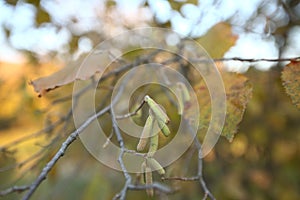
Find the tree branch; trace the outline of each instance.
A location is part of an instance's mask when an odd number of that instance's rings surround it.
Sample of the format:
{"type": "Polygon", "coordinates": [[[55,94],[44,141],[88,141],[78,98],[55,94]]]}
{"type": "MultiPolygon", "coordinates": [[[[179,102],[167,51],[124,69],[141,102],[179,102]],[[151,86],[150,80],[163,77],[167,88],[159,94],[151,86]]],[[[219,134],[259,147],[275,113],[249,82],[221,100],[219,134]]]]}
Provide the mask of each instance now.
{"type": "Polygon", "coordinates": [[[123,119],[131,117],[137,114],[140,109],[142,108],[145,103],[144,99],[140,104],[135,110],[136,111],[134,111],[130,113],[124,114],[126,115],[116,116],[116,119],[123,119]]]}
{"type": "Polygon", "coordinates": [[[18,192],[22,192],[29,189],[29,186],[14,186],[12,187],[2,191],[0,191],[0,196],[5,196],[11,193],[18,192]]]}
{"type": "Polygon", "coordinates": [[[135,190],[144,190],[153,188],[154,189],[162,192],[166,194],[171,194],[175,191],[170,188],[166,186],[156,182],[152,183],[154,184],[146,185],[131,185],[133,184],[128,185],[128,189],[135,190]]]}
{"type": "Polygon", "coordinates": [[[237,57],[227,58],[222,58],[212,59],[215,61],[233,61],[250,62],[263,62],[261,61],[270,62],[280,62],[289,61],[298,60],[300,59],[300,55],[299,57],[283,58],[271,59],[265,58],[255,59],[241,58],[237,57]]]}
{"type": "Polygon", "coordinates": [[[210,197],[211,200],[215,200],[215,198],[207,187],[206,183],[203,177],[203,165],[201,144],[198,139],[199,138],[195,138],[194,142],[196,147],[197,147],[198,151],[198,171],[197,175],[199,179],[199,181],[203,190],[204,190],[205,195],[203,199],[206,199],[207,196],[210,197]]]}
{"type": "MultiPolygon", "coordinates": [[[[123,159],[124,154],[126,150],[124,145],[124,141],[120,131],[118,125],[116,121],[116,117],[114,111],[112,110],[114,109],[110,109],[111,116],[113,129],[120,147],[120,153],[118,159],[118,161],[119,163],[125,178],[125,183],[122,190],[117,194],[115,196],[113,199],[117,199],[124,200],[126,196],[126,193],[130,184],[132,179],[125,166],[123,159]]],[[[119,97],[124,89],[124,85],[122,85],[119,90],[112,103],[110,108],[112,108],[114,105],[119,99],[119,97]]],[[[129,75],[127,79],[129,79],[130,76],[129,75]]]]}
{"type": "Polygon", "coordinates": [[[84,129],[88,127],[89,124],[102,115],[109,111],[110,107],[111,106],[108,106],[103,109],[94,115],[93,115],[86,120],[81,126],[68,136],[68,137],[62,144],[60,148],[55,155],[46,165],[36,180],[30,185],[29,190],[23,197],[22,199],[24,200],[28,200],[33,194],[37,188],[42,182],[44,180],[45,180],[49,172],[60,158],[61,157],[63,156],[70,144],[74,142],[78,136],[84,129]]]}
{"type": "MultiPolygon", "coordinates": [[[[242,58],[238,57],[224,58],[213,58],[213,61],[217,62],[232,61],[250,62],[252,63],[255,62],[278,62],[291,61],[295,61],[300,60],[300,56],[296,57],[286,58],[261,58],[257,59],[253,58],[242,58]]],[[[206,58],[191,58],[190,60],[194,62],[209,62],[210,60],[206,58]]]]}

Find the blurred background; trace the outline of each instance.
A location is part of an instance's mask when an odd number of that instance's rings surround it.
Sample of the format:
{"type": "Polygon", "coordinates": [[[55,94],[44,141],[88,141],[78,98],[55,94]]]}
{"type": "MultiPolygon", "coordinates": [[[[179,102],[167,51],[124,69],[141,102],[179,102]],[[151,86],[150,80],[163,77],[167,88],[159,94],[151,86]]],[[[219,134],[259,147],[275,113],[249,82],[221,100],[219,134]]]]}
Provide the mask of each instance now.
{"type": "MultiPolygon", "coordinates": [[[[237,57],[253,59],[265,58],[270,59],[300,57],[300,2],[296,0],[246,0],[242,1],[224,0],[200,1],[194,0],[117,0],[113,1],[97,0],[42,0],[6,1],[0,0],[0,154],[0,190],[16,185],[29,184],[39,173],[42,168],[58,149],[61,143],[74,127],[71,117],[66,125],[59,124],[53,129],[45,130],[42,135],[39,131],[44,127],[50,125],[69,112],[71,101],[54,102],[72,92],[72,85],[67,85],[39,98],[28,83],[32,80],[53,73],[92,50],[99,42],[133,28],[152,26],[170,28],[185,37],[192,37],[204,47],[212,58],[228,58],[237,57]],[[53,142],[49,143],[49,138],[54,138],[53,142]]],[[[204,160],[204,176],[210,189],[217,199],[300,199],[300,112],[286,94],[280,79],[282,69],[289,62],[245,62],[229,60],[223,63],[224,68],[230,71],[244,73],[249,79],[253,87],[253,94],[234,140],[230,143],[224,138],[220,139],[214,149],[204,160]]],[[[108,168],[97,161],[85,150],[80,141],[75,141],[34,195],[32,199],[110,199],[122,188],[124,181],[121,173],[108,168]]],[[[168,199],[198,199],[204,197],[198,182],[172,182],[171,185],[179,188],[178,193],[172,194],[168,199]]],[[[139,198],[148,198],[144,191],[128,191],[128,199],[139,198]]],[[[5,199],[19,199],[23,195],[17,193],[1,197],[5,199]]],[[[196,163],[196,157],[191,157],[192,163],[196,163]]]]}

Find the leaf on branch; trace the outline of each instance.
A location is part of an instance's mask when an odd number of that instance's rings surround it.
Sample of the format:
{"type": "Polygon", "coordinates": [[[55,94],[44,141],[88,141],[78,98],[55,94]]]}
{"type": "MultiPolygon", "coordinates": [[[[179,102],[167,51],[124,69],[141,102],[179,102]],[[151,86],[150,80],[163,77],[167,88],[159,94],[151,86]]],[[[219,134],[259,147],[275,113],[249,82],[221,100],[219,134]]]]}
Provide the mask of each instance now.
{"type": "Polygon", "coordinates": [[[281,77],[286,93],[290,96],[293,103],[294,104],[300,109],[300,62],[298,61],[292,61],[292,62],[285,66],[282,72],[282,76],[281,77]]]}
{"type": "Polygon", "coordinates": [[[235,134],[236,134],[238,126],[242,119],[246,108],[247,104],[252,96],[252,86],[248,78],[243,75],[235,73],[224,72],[223,71],[222,76],[224,82],[226,93],[226,97],[227,101],[226,105],[227,111],[226,116],[225,123],[222,134],[224,136],[231,142],[233,139],[235,134]]]}
{"type": "Polygon", "coordinates": [[[65,67],[58,71],[48,76],[42,77],[32,81],[30,83],[34,88],[35,92],[39,93],[39,98],[47,92],[61,86],[68,84],[77,80],[85,80],[91,77],[96,73],[103,72],[105,66],[108,62],[108,58],[107,54],[94,54],[90,55],[88,60],[85,59],[87,55],[85,54],[81,56],[76,60],[70,63],[65,67]]]}
{"type": "MultiPolygon", "coordinates": [[[[224,127],[221,135],[227,138],[231,142],[236,134],[238,126],[242,119],[247,104],[249,100],[252,96],[252,86],[249,81],[248,78],[240,74],[222,71],[221,73],[223,79],[226,92],[226,117],[224,127]]],[[[210,96],[205,83],[202,79],[194,88],[196,92],[200,109],[200,132],[202,128],[206,129],[210,123],[211,117],[211,109],[210,96]]]]}

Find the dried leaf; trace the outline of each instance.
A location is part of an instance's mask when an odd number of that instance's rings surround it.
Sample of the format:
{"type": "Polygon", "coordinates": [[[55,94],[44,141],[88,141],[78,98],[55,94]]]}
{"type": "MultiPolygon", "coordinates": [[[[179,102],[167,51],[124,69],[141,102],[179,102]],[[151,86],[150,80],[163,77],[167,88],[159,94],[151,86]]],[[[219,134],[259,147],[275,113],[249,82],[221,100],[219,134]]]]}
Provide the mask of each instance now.
{"type": "Polygon", "coordinates": [[[33,85],[35,91],[39,94],[39,98],[47,92],[56,88],[70,83],[76,80],[85,80],[91,77],[96,73],[102,72],[105,68],[107,63],[109,63],[110,59],[107,53],[96,53],[91,55],[90,55],[88,60],[85,60],[87,54],[80,56],[77,60],[70,63],[62,69],[50,75],[45,77],[39,78],[30,82],[31,85],[33,85]]]}
{"type": "MultiPolygon", "coordinates": [[[[222,77],[224,82],[226,93],[226,111],[227,109],[225,122],[222,133],[221,135],[225,137],[230,141],[232,141],[237,131],[238,124],[241,122],[247,104],[252,95],[252,87],[247,78],[243,75],[235,73],[226,72],[222,72],[222,77]]],[[[200,109],[200,131],[207,128],[210,122],[211,118],[211,109],[210,96],[204,81],[202,80],[193,88],[196,92],[198,98],[198,102],[200,109]]]]}
{"type": "Polygon", "coordinates": [[[281,78],[283,82],[283,85],[287,94],[290,96],[293,103],[294,104],[300,109],[300,61],[293,61],[284,67],[281,78]]]}
{"type": "Polygon", "coordinates": [[[227,104],[227,111],[226,116],[225,123],[222,134],[224,136],[230,141],[232,141],[236,132],[237,132],[238,125],[241,121],[242,119],[248,102],[252,96],[252,86],[249,81],[248,78],[243,75],[235,73],[222,72],[222,77],[225,85],[227,104]]]}

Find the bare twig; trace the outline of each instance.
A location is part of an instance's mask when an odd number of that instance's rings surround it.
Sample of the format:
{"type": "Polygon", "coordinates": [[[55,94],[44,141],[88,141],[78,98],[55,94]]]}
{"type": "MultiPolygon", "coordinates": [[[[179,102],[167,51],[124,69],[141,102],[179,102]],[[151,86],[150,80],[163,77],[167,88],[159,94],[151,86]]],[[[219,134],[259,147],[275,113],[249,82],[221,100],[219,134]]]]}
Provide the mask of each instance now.
{"type": "Polygon", "coordinates": [[[20,168],[27,164],[27,163],[36,159],[38,159],[42,152],[43,152],[47,149],[44,148],[35,153],[30,156],[24,160],[20,162],[16,163],[15,164],[0,168],[0,172],[4,172],[12,169],[19,168],[20,168]]]}
{"type": "Polygon", "coordinates": [[[116,76],[121,73],[129,69],[139,65],[142,64],[149,62],[151,59],[152,58],[160,52],[162,50],[157,50],[151,53],[146,56],[144,56],[131,63],[125,65],[107,73],[108,74],[103,75],[99,81],[99,82],[103,81],[112,76],[116,76]]]}
{"type": "Polygon", "coordinates": [[[144,99],[140,104],[136,109],[136,110],[130,113],[124,114],[126,115],[116,116],[116,119],[123,119],[128,118],[137,114],[140,109],[142,108],[145,103],[144,99]]]}
{"type": "Polygon", "coordinates": [[[0,191],[0,196],[5,196],[11,193],[18,192],[22,192],[29,189],[29,186],[14,186],[12,187],[2,191],[0,191]]]}
{"type": "Polygon", "coordinates": [[[166,180],[173,181],[171,180],[188,181],[199,181],[202,189],[203,189],[204,193],[204,195],[203,199],[207,199],[208,196],[211,200],[215,200],[215,198],[207,187],[206,183],[203,177],[202,170],[203,172],[203,165],[202,154],[201,145],[198,139],[196,138],[195,137],[194,143],[198,150],[198,169],[197,176],[189,177],[162,177],[162,180],[166,180]]]}
{"type": "Polygon", "coordinates": [[[199,180],[199,176],[195,176],[191,177],[162,177],[162,180],[172,180],[187,181],[198,181],[199,180]]]}
{"type": "MultiPolygon", "coordinates": [[[[207,187],[206,183],[203,177],[203,166],[202,153],[202,149],[201,144],[198,139],[199,138],[195,138],[194,142],[196,147],[197,147],[198,151],[198,172],[197,174],[199,178],[199,181],[203,190],[204,190],[205,195],[204,197],[210,197],[211,200],[215,200],[215,198],[208,188],[207,187]]],[[[203,198],[205,199],[207,198],[203,198]]]]}
{"type": "Polygon", "coordinates": [[[23,200],[28,200],[33,194],[37,188],[42,182],[44,180],[45,180],[49,172],[60,158],[61,157],[63,156],[70,144],[74,142],[78,136],[84,129],[88,127],[89,124],[102,115],[109,111],[110,107],[111,106],[108,106],[103,109],[94,115],[93,115],[86,120],[81,126],[68,136],[68,137],[62,144],[60,148],[55,155],[46,165],[36,180],[30,185],[29,190],[25,195],[24,194],[23,200]]]}
{"type": "Polygon", "coordinates": [[[111,140],[112,136],[113,138],[113,132],[114,134],[113,129],[110,134],[107,138],[105,142],[102,146],[102,148],[106,148],[111,140]]]}
{"type": "Polygon", "coordinates": [[[2,151],[6,149],[10,148],[23,142],[25,142],[30,139],[38,136],[45,133],[49,132],[49,131],[54,129],[57,126],[61,124],[65,121],[65,118],[61,118],[57,120],[57,121],[50,125],[30,135],[27,135],[17,139],[7,144],[0,147],[0,151],[2,151]]]}
{"type": "Polygon", "coordinates": [[[68,101],[73,99],[71,98],[78,97],[90,89],[95,83],[94,79],[92,77],[92,79],[91,83],[86,86],[80,90],[80,91],[75,94],[72,94],[55,100],[50,104],[54,105],[62,102],[68,101]]]}
{"type": "MultiPolygon", "coordinates": [[[[286,58],[261,58],[257,59],[253,58],[242,58],[238,57],[224,58],[215,58],[212,60],[216,62],[233,61],[249,62],[253,63],[254,62],[276,62],[293,61],[300,60],[300,56],[296,57],[286,58]]],[[[192,58],[191,61],[196,62],[209,62],[210,60],[206,58],[192,58]]]]}
{"type": "Polygon", "coordinates": [[[241,58],[237,57],[234,57],[230,58],[224,58],[212,59],[215,61],[233,61],[250,62],[263,62],[261,61],[268,62],[282,62],[286,61],[299,60],[300,58],[300,57],[285,58],[269,59],[267,58],[255,59],[241,58]]]}
{"type": "MultiPolygon", "coordinates": [[[[166,177],[162,179],[165,180],[171,180],[190,181],[199,181],[200,185],[204,192],[204,196],[203,199],[207,199],[208,196],[211,200],[215,200],[215,198],[208,188],[205,181],[203,177],[203,168],[202,151],[202,147],[197,137],[195,137],[194,140],[194,144],[198,151],[198,165],[197,176],[189,177],[166,177]]],[[[185,119],[184,120],[187,124],[187,120],[185,119]]],[[[191,128],[190,126],[187,127],[191,128]]]]}
{"type": "Polygon", "coordinates": [[[131,185],[133,184],[128,185],[128,189],[135,190],[144,190],[152,188],[156,190],[160,191],[166,194],[171,194],[175,191],[170,188],[160,183],[154,182],[153,184],[147,185],[131,185]]]}
{"type": "MultiPolygon", "coordinates": [[[[120,166],[125,178],[125,183],[123,188],[118,194],[117,193],[113,199],[117,199],[124,200],[126,196],[126,193],[128,189],[128,187],[131,183],[132,178],[131,177],[126,168],[124,163],[123,158],[125,151],[124,141],[118,126],[116,121],[116,117],[114,112],[113,109],[110,109],[111,116],[113,129],[120,147],[120,153],[118,159],[120,166]]],[[[122,86],[121,86],[117,94],[113,100],[112,105],[111,103],[112,106],[118,101],[121,94],[124,89],[124,85],[122,86]]],[[[130,77],[129,75],[128,78],[130,77]]]]}
{"type": "Polygon", "coordinates": [[[147,155],[148,154],[138,152],[134,150],[130,150],[125,148],[125,152],[128,153],[132,154],[136,156],[144,157],[144,159],[147,155]]]}
{"type": "Polygon", "coordinates": [[[118,161],[119,163],[125,178],[125,183],[123,188],[119,194],[115,195],[114,199],[117,199],[124,200],[126,196],[126,193],[130,184],[132,179],[126,168],[123,160],[123,156],[125,152],[124,142],[118,126],[116,120],[114,112],[111,109],[111,114],[112,118],[113,128],[117,138],[118,142],[120,146],[120,153],[118,159],[118,161]]]}

